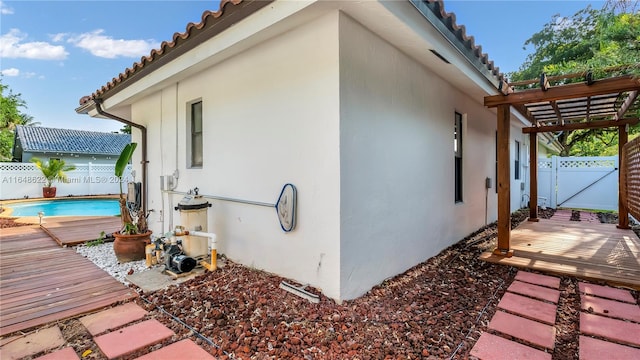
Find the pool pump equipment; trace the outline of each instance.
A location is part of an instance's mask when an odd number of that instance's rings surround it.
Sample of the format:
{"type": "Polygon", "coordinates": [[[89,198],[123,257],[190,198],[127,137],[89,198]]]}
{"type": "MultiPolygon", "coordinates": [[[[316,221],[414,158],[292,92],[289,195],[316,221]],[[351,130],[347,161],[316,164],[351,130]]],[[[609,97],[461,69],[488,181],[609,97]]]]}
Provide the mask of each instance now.
{"type": "MultiPolygon", "coordinates": [[[[187,229],[207,233],[207,228],[208,209],[212,205],[199,194],[199,188],[194,188],[182,199],[174,209],[180,212],[181,226],[179,229],[187,229]]],[[[182,240],[183,248],[186,255],[196,258],[202,258],[209,255],[209,249],[208,238],[187,232],[179,235],[183,235],[182,240]]]]}
{"type": "Polygon", "coordinates": [[[173,272],[177,274],[189,272],[193,270],[197,266],[197,261],[193,258],[185,255],[181,246],[177,244],[170,244],[165,247],[164,254],[165,252],[165,269],[173,272]]]}

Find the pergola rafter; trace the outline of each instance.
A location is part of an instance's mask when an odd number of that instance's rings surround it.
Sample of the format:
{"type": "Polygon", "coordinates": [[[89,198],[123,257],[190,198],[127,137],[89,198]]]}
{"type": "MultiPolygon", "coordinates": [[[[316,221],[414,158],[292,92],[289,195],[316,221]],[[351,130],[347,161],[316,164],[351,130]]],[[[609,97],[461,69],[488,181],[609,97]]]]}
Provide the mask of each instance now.
{"type": "MultiPolygon", "coordinates": [[[[627,141],[627,125],[636,125],[640,120],[635,112],[640,108],[640,78],[630,75],[614,77],[595,81],[591,73],[549,77],[543,74],[540,79],[509,84],[501,87],[502,94],[484,97],[484,105],[490,108],[497,108],[498,198],[498,245],[493,254],[511,256],[510,241],[510,155],[509,150],[510,112],[511,106],[531,122],[532,126],[523,128],[523,133],[530,134],[530,212],[529,221],[538,221],[537,212],[537,133],[544,132],[570,131],[574,130],[617,127],[619,135],[619,154],[627,141]],[[560,80],[573,79],[584,76],[584,82],[552,86],[550,80],[560,80]],[[540,88],[515,91],[514,85],[529,85],[539,82],[540,88]]],[[[621,198],[619,202],[619,228],[629,228],[626,200],[621,198]]],[[[619,191],[621,197],[626,193],[619,191]]],[[[623,182],[619,180],[620,187],[623,182]]]]}

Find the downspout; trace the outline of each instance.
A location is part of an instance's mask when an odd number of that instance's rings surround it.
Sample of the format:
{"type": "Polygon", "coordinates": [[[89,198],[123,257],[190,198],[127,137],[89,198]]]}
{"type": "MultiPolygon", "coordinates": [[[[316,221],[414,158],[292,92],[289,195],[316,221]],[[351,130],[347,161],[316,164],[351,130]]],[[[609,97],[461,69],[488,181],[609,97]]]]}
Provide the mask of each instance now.
{"type": "Polygon", "coordinates": [[[147,157],[147,130],[145,126],[135,123],[120,117],[113,114],[108,113],[103,110],[101,106],[102,100],[100,99],[93,99],[96,106],[96,111],[101,115],[108,118],[136,128],[140,130],[141,132],[142,160],[141,159],[142,171],[142,192],[143,196],[142,207],[143,213],[146,214],[147,210],[147,166],[148,162],[147,157]]]}

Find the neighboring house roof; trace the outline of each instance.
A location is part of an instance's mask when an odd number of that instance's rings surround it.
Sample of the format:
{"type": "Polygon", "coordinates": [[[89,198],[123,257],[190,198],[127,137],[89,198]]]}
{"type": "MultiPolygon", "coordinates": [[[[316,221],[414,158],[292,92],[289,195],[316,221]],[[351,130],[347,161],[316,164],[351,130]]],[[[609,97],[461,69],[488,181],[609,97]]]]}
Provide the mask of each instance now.
{"type": "Polygon", "coordinates": [[[16,126],[15,138],[14,148],[19,146],[22,152],[61,152],[79,154],[106,155],[119,155],[124,147],[131,142],[131,136],[128,134],[120,134],[66,129],[50,128],[35,126],[16,126]]]}
{"type": "MultiPolygon", "coordinates": [[[[110,96],[140,79],[153,71],[205,41],[213,37],[272,2],[272,0],[222,0],[218,12],[207,11],[203,13],[201,22],[197,24],[189,23],[184,33],[175,33],[171,42],[164,41],[158,50],[152,50],[149,56],[144,57],[89,96],[85,96],[80,99],[81,108],[93,100],[110,96]]],[[[442,0],[408,0],[474,65],[476,69],[482,73],[497,87],[504,77],[494,65],[482,51],[481,46],[476,45],[473,38],[466,35],[465,27],[456,24],[455,15],[444,11],[444,5],[442,0]]]]}

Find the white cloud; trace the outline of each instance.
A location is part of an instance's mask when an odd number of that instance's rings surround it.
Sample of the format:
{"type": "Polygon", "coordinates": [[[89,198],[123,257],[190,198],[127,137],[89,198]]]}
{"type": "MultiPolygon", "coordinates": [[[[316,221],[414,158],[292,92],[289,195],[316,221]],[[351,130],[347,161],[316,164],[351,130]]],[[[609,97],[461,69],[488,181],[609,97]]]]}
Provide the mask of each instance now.
{"type": "Polygon", "coordinates": [[[60,42],[64,40],[68,35],[67,33],[56,33],[58,34],[53,34],[49,35],[49,36],[53,42],[60,42]]]}
{"type": "Polygon", "coordinates": [[[0,57],[11,58],[22,58],[46,60],[65,60],[68,54],[63,46],[56,45],[52,45],[46,42],[22,42],[26,39],[27,35],[22,33],[17,29],[12,29],[6,34],[0,36],[0,57]]]}
{"type": "Polygon", "coordinates": [[[112,37],[104,35],[104,30],[100,29],[89,33],[84,33],[78,36],[71,37],[68,41],[78,47],[87,50],[93,55],[104,58],[112,58],[123,57],[136,58],[144,55],[148,55],[153,48],[157,46],[153,40],[135,40],[113,39],[112,37]]]}
{"type": "MultiPolygon", "coordinates": [[[[28,72],[23,74],[24,77],[29,79],[30,78],[36,77],[37,74],[34,72],[28,72]]],[[[43,76],[39,77],[42,78],[42,77],[43,76]]]]}
{"type": "Polygon", "coordinates": [[[20,72],[19,69],[15,68],[10,68],[6,69],[2,69],[0,72],[3,76],[7,76],[12,77],[19,76],[20,72]]]}
{"type": "Polygon", "coordinates": [[[0,14],[5,15],[10,15],[14,13],[13,9],[7,6],[4,2],[0,1],[0,14]]]}

